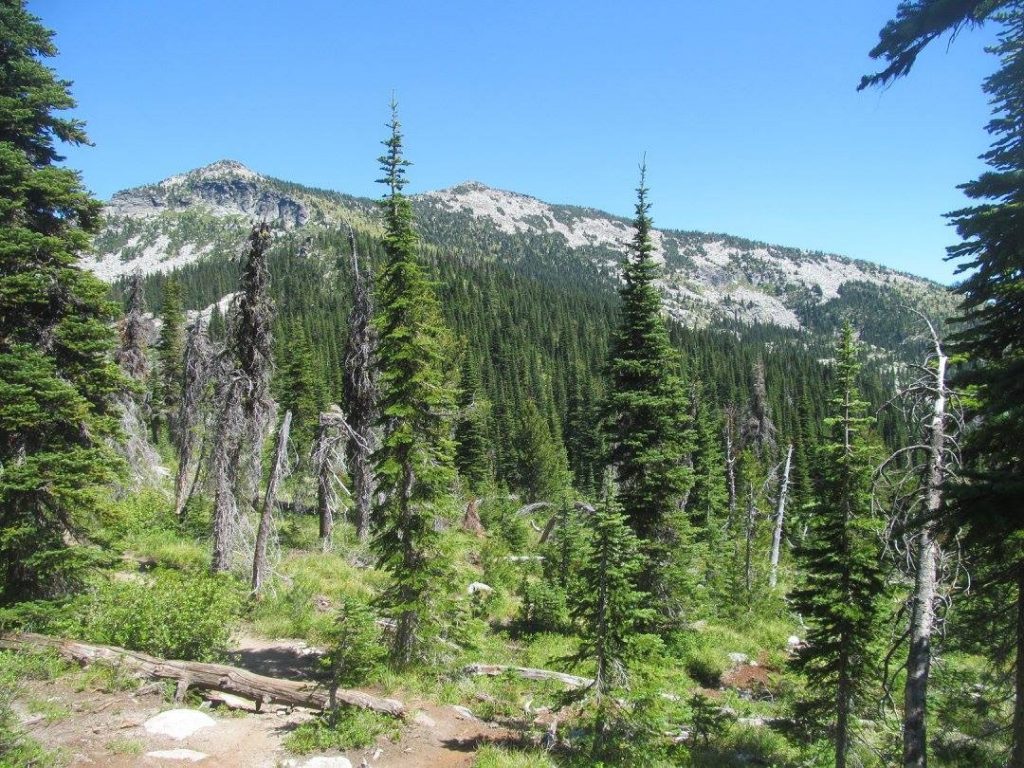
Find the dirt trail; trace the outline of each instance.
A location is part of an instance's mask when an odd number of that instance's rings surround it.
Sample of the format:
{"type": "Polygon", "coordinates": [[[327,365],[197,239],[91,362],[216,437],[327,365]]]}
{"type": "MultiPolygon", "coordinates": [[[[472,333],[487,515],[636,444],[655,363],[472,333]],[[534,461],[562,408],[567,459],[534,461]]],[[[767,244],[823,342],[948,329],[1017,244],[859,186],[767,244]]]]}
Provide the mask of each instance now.
{"type": "MultiPolygon", "coordinates": [[[[195,765],[204,768],[277,768],[284,765],[299,768],[316,755],[296,756],[285,751],[282,742],[290,731],[313,716],[309,711],[272,707],[261,713],[231,711],[222,707],[204,709],[217,723],[181,740],[146,732],[144,722],[170,707],[156,688],[149,693],[77,691],[68,680],[29,683],[18,707],[30,734],[49,748],[63,750],[71,767],[147,768],[195,765]],[[176,749],[194,750],[207,756],[198,762],[152,757],[145,753],[176,749]],[[29,711],[40,708],[40,701],[70,711],[68,716],[46,719],[29,711]]],[[[476,750],[482,743],[503,741],[511,735],[504,729],[466,716],[450,706],[407,700],[411,713],[396,743],[381,739],[374,747],[342,753],[355,768],[364,765],[374,768],[467,768],[473,765],[476,750]]],[[[299,641],[269,641],[240,637],[232,653],[230,662],[258,673],[307,680],[317,673],[317,652],[299,641]]]]}

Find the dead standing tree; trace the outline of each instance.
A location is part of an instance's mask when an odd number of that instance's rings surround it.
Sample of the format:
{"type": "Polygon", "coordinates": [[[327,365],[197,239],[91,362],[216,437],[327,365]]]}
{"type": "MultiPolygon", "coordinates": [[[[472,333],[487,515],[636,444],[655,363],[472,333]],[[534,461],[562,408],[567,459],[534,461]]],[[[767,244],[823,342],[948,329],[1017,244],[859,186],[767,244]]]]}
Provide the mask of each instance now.
{"type": "Polygon", "coordinates": [[[184,354],[184,371],[178,418],[179,430],[179,464],[175,486],[175,514],[180,516],[193,492],[200,464],[199,457],[207,414],[205,401],[213,367],[213,351],[202,316],[198,316],[188,331],[184,354]]]}
{"type": "Polygon", "coordinates": [[[269,573],[268,547],[270,540],[273,521],[273,512],[279,487],[288,473],[288,448],[290,428],[292,416],[291,411],[287,411],[278,430],[275,445],[273,463],[264,496],[259,525],[255,542],[251,586],[252,595],[257,595],[261,592],[269,573]]]}
{"type": "Polygon", "coordinates": [[[274,405],[270,392],[273,304],[269,294],[269,272],[267,266],[267,252],[270,242],[270,228],[264,223],[253,227],[249,240],[249,249],[241,280],[241,290],[233,316],[228,346],[220,356],[216,399],[217,425],[211,457],[211,478],[215,491],[212,570],[216,572],[228,570],[232,564],[232,553],[242,550],[242,540],[246,539],[242,526],[246,511],[255,508],[262,471],[262,450],[273,417],[274,405]]]}
{"type": "Polygon", "coordinates": [[[271,327],[274,311],[273,303],[269,293],[270,277],[267,262],[267,252],[271,239],[269,226],[264,222],[253,227],[249,240],[249,251],[241,279],[241,288],[233,331],[232,345],[238,364],[243,425],[240,490],[253,508],[262,472],[262,452],[273,418],[275,404],[270,393],[270,381],[273,368],[271,327]]]}
{"type": "Polygon", "coordinates": [[[317,482],[317,506],[319,521],[319,531],[322,547],[325,551],[329,549],[335,519],[339,510],[340,502],[339,489],[348,494],[348,489],[341,483],[340,475],[346,471],[345,456],[350,430],[344,419],[343,412],[334,404],[329,410],[320,414],[317,434],[312,455],[312,462],[317,482]]]}
{"type": "Polygon", "coordinates": [[[366,269],[361,269],[353,231],[349,229],[349,238],[352,260],[353,282],[353,307],[349,317],[349,334],[345,355],[344,395],[348,410],[348,424],[355,438],[348,442],[348,464],[355,506],[357,534],[362,542],[369,537],[371,509],[375,485],[371,456],[378,444],[378,437],[374,429],[377,419],[377,406],[379,391],[373,360],[376,352],[377,337],[373,324],[373,302],[370,272],[366,269]]]}
{"type": "Polygon", "coordinates": [[[147,437],[146,419],[149,407],[148,382],[151,370],[147,354],[149,340],[154,330],[152,320],[147,317],[141,275],[136,271],[129,281],[129,306],[119,328],[120,342],[115,354],[115,360],[127,376],[137,385],[135,391],[125,391],[117,396],[124,436],[121,451],[126,459],[133,485],[139,486],[153,479],[155,470],[159,465],[159,457],[147,437]]]}
{"type": "MultiPolygon", "coordinates": [[[[903,765],[909,768],[925,768],[927,751],[926,726],[927,690],[932,652],[931,642],[939,617],[939,609],[949,597],[942,592],[955,582],[956,563],[944,555],[941,536],[944,487],[948,477],[959,468],[956,436],[962,431],[962,420],[955,395],[945,383],[948,360],[935,327],[927,317],[915,310],[927,326],[932,348],[923,365],[913,366],[920,376],[898,395],[905,405],[910,423],[918,425],[920,441],[895,452],[879,467],[878,478],[892,499],[890,523],[887,531],[889,547],[914,583],[905,608],[909,621],[900,639],[909,640],[905,670],[903,732],[903,765]]],[[[901,645],[898,641],[887,656],[886,663],[901,645]]]]}

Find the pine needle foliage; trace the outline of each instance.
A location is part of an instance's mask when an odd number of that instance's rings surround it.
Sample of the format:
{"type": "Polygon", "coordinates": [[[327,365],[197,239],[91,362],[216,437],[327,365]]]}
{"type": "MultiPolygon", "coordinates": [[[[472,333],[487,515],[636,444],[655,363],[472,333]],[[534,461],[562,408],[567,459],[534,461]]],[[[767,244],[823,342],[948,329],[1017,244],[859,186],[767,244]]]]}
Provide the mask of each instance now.
{"type": "Polygon", "coordinates": [[[646,168],[642,165],[634,220],[635,232],[631,249],[624,262],[619,327],[614,337],[608,370],[610,383],[604,410],[610,461],[617,469],[618,498],[650,561],[644,581],[655,593],[665,591],[654,584],[670,555],[666,543],[671,538],[670,521],[692,483],[692,471],[685,462],[689,452],[689,409],[680,374],[681,360],[673,348],[661,310],[661,297],[655,282],[659,273],[651,237],[652,222],[645,183],[646,168]]]}
{"type": "Polygon", "coordinates": [[[646,597],[634,584],[645,562],[639,552],[639,543],[617,501],[613,482],[608,472],[605,479],[601,501],[588,522],[591,532],[589,545],[583,554],[578,576],[578,589],[572,595],[571,615],[579,626],[581,641],[576,659],[593,661],[594,667],[594,690],[601,696],[628,683],[631,642],[645,624],[654,618],[652,609],[645,607],[646,597]]]}
{"type": "Polygon", "coordinates": [[[379,566],[391,576],[382,598],[382,609],[397,623],[391,649],[391,661],[400,668],[429,652],[429,640],[442,614],[436,608],[450,584],[450,565],[436,521],[455,480],[453,427],[457,391],[446,372],[453,346],[450,334],[442,322],[437,299],[417,259],[417,241],[410,202],[402,191],[406,183],[401,131],[396,104],[392,103],[391,134],[384,142],[387,151],[379,159],[387,192],[383,200],[386,263],[379,281],[377,362],[381,395],[381,445],[374,455],[379,500],[374,515],[374,544],[379,566]]]}
{"type": "Polygon", "coordinates": [[[103,486],[118,476],[120,464],[109,444],[120,433],[112,396],[128,383],[113,360],[115,307],[106,297],[107,287],[79,266],[78,258],[98,228],[101,204],[87,193],[77,172],[60,165],[56,142],[78,145],[89,143],[81,122],[58,114],[75,106],[67,81],[60,80],[42,60],[57,55],[51,33],[18,2],[0,3],[0,172],[0,602],[63,593],[73,588],[91,550],[83,545],[104,501],[103,486]]]}
{"type": "Polygon", "coordinates": [[[807,519],[809,530],[805,543],[797,550],[804,578],[793,594],[793,606],[809,625],[807,641],[795,660],[795,667],[806,676],[812,694],[804,705],[812,718],[833,720],[836,768],[845,766],[851,743],[856,708],[872,680],[872,647],[880,611],[879,600],[884,588],[878,525],[872,515],[871,496],[876,453],[869,433],[874,420],[867,415],[868,404],[861,399],[855,383],[860,366],[852,326],[845,325],[837,350],[835,389],[830,404],[830,416],[824,421],[829,434],[822,445],[819,464],[822,475],[817,500],[807,519]]]}

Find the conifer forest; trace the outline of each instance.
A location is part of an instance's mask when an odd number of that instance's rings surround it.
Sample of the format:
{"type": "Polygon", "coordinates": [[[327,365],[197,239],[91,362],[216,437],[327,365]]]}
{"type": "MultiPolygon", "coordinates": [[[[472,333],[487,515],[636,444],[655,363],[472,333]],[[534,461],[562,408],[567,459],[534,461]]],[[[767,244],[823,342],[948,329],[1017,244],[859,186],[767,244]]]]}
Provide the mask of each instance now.
{"type": "Polygon", "coordinates": [[[90,143],[69,84],[51,66],[60,38],[18,0],[0,0],[0,766],[156,765],[265,766],[696,766],[1024,768],[1024,4],[1011,0],[911,0],[892,4],[858,88],[899,90],[919,55],[971,26],[997,30],[993,73],[980,84],[991,108],[984,173],[962,182],[971,204],[948,214],[958,276],[952,288],[873,264],[722,235],[656,229],[660,208],[651,159],[636,167],[633,217],[552,204],[472,183],[435,193],[408,194],[417,171],[400,98],[381,96],[380,144],[358,150],[377,159],[377,200],[271,178],[229,159],[97,201],[61,152],[90,143]],[[159,735],[172,716],[193,727],[185,737],[159,735]]]}

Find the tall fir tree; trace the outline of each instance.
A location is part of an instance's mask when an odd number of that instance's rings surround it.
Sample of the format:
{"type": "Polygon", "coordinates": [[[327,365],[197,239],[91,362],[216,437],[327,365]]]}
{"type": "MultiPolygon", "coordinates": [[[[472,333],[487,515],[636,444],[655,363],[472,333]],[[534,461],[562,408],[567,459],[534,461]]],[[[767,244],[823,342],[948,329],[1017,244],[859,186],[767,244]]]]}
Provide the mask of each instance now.
{"type": "Polygon", "coordinates": [[[806,541],[797,551],[803,579],[793,594],[793,606],[809,624],[807,641],[795,660],[795,666],[807,677],[812,695],[805,705],[812,717],[833,720],[835,767],[845,768],[850,751],[857,707],[871,680],[872,650],[879,613],[879,598],[884,588],[878,525],[872,515],[871,497],[875,452],[869,432],[874,419],[866,415],[868,404],[861,399],[855,383],[860,366],[853,328],[846,323],[837,350],[835,387],[830,403],[830,415],[825,421],[828,437],[822,446],[819,466],[822,474],[818,498],[808,517],[809,532],[806,541]]]}
{"type": "Polygon", "coordinates": [[[281,411],[290,411],[292,415],[290,441],[301,457],[308,455],[318,426],[320,413],[326,403],[323,384],[316,368],[312,348],[303,327],[296,323],[288,335],[287,348],[284,353],[284,362],[279,371],[278,399],[281,411]]]}
{"type": "Polygon", "coordinates": [[[77,172],[61,166],[55,143],[88,144],[82,123],[59,114],[75,106],[67,81],[59,79],[43,60],[57,54],[51,35],[19,0],[0,3],[0,175],[0,562],[0,602],[62,593],[74,588],[92,550],[87,544],[104,501],[104,485],[117,477],[120,465],[109,444],[119,435],[117,414],[111,397],[128,383],[113,360],[115,306],[106,299],[107,287],[80,267],[78,259],[98,228],[101,204],[87,193],[77,172]]]}
{"type": "Polygon", "coordinates": [[[462,392],[458,403],[459,409],[459,419],[456,426],[455,437],[457,443],[456,458],[456,465],[460,475],[467,483],[471,492],[479,493],[493,481],[493,468],[488,448],[487,429],[488,404],[482,395],[482,386],[478,369],[471,357],[466,354],[462,370],[462,392]]]}
{"type": "Polygon", "coordinates": [[[887,62],[886,69],[862,79],[860,88],[883,84],[907,74],[923,48],[946,32],[953,34],[963,25],[995,21],[1001,25],[998,41],[991,51],[1000,57],[1000,68],[983,82],[995,115],[986,128],[994,140],[983,157],[990,169],[962,187],[968,197],[980,203],[950,214],[962,242],[949,249],[949,256],[960,261],[958,272],[966,275],[958,287],[962,325],[952,338],[953,348],[972,363],[957,377],[972,399],[971,428],[964,437],[964,482],[952,489],[957,513],[952,522],[965,526],[967,550],[974,562],[972,624],[986,629],[983,640],[999,665],[1011,658],[1015,695],[1008,766],[1024,768],[1024,440],[1024,303],[1024,214],[1024,9],[1014,0],[919,0],[901,4],[895,19],[886,24],[871,55],[887,62]]]}
{"type": "Polygon", "coordinates": [[[592,661],[595,669],[593,688],[600,694],[606,694],[627,682],[630,658],[629,649],[630,640],[653,615],[653,609],[644,606],[646,596],[635,587],[636,576],[645,564],[639,552],[639,543],[617,501],[611,473],[606,473],[601,493],[601,499],[587,525],[591,531],[589,545],[581,557],[578,576],[580,588],[572,594],[571,614],[580,628],[581,642],[577,657],[592,661]]]}
{"type": "Polygon", "coordinates": [[[660,577],[668,571],[669,542],[674,536],[670,523],[692,483],[692,471],[686,462],[690,450],[688,425],[689,409],[681,379],[679,354],[673,349],[661,310],[661,297],[655,281],[659,273],[651,237],[652,224],[645,180],[647,168],[642,165],[634,220],[635,232],[631,249],[624,262],[621,295],[620,325],[614,337],[609,365],[609,384],[605,407],[610,462],[616,467],[619,486],[618,499],[641,543],[650,565],[643,572],[644,585],[660,599],[666,599],[671,587],[660,577]]]}
{"type": "Polygon", "coordinates": [[[401,129],[394,101],[385,154],[379,159],[387,192],[383,200],[386,264],[380,279],[377,359],[381,393],[381,446],[374,454],[379,501],[374,516],[374,543],[379,565],[391,578],[382,598],[382,608],[397,623],[391,650],[391,661],[401,668],[428,651],[438,621],[445,619],[438,607],[450,587],[450,560],[445,556],[442,536],[435,525],[455,478],[452,426],[456,410],[457,388],[447,375],[454,343],[442,320],[437,299],[417,259],[417,243],[411,203],[403,193],[408,162],[403,158],[401,129]]]}

